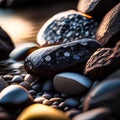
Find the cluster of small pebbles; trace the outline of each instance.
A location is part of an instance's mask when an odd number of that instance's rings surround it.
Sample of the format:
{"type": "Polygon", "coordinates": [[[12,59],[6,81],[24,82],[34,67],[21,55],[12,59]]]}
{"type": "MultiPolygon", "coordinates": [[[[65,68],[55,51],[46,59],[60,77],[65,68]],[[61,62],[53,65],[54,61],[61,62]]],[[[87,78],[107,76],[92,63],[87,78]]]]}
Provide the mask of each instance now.
{"type": "Polygon", "coordinates": [[[8,34],[1,28],[0,33],[0,94],[0,120],[119,120],[120,118],[120,48],[120,6],[120,2],[113,2],[110,0],[111,5],[106,6],[105,11],[107,13],[99,14],[103,6],[102,0],[98,0],[96,3],[94,0],[81,0],[78,4],[78,11],[72,10],[67,11],[59,13],[48,20],[39,31],[36,42],[23,44],[14,48],[14,44],[8,34]],[[83,10],[83,4],[84,6],[88,5],[88,12],[83,10]],[[100,16],[97,20],[95,14],[100,16]],[[1,54],[4,50],[5,56],[1,54]]]}

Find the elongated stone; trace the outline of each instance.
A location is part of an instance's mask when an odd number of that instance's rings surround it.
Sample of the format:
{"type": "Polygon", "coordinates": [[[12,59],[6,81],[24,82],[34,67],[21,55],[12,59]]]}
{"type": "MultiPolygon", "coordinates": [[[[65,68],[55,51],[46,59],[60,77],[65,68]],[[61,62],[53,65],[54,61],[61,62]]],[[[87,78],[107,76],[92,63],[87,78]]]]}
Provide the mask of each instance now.
{"type": "Polygon", "coordinates": [[[9,35],[8,36],[8,32],[7,34],[0,26],[0,60],[3,60],[8,58],[10,53],[14,48],[14,45],[9,35]]]}
{"type": "Polygon", "coordinates": [[[85,64],[89,58],[93,53],[95,51],[100,47],[102,46],[93,39],[84,38],[86,39],[81,39],[77,41],[75,41],[68,43],[65,44],[48,47],[42,48],[37,50],[33,52],[25,59],[24,66],[25,70],[30,74],[43,77],[48,77],[53,76],[58,73],[68,71],[75,71],[82,72],[85,64]]]}
{"type": "Polygon", "coordinates": [[[80,11],[89,15],[93,16],[93,18],[95,18],[99,20],[101,20],[107,12],[110,12],[108,11],[114,7],[114,6],[120,2],[119,0],[109,0],[109,3],[108,0],[79,0],[77,7],[78,11],[80,11]]]}
{"type": "Polygon", "coordinates": [[[120,40],[120,3],[118,4],[106,14],[99,26],[96,33],[96,37],[97,41],[99,41],[103,46],[112,47],[120,40]]]}

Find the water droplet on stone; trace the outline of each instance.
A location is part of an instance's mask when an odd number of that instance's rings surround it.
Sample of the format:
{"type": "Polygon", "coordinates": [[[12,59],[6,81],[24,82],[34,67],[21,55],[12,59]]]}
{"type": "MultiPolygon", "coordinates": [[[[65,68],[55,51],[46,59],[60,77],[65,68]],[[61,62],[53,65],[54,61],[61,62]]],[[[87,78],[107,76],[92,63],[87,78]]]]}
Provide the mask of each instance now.
{"type": "Polygon", "coordinates": [[[76,54],[74,56],[73,54],[73,58],[76,60],[79,60],[80,58],[80,56],[76,54]]]}
{"type": "Polygon", "coordinates": [[[65,57],[69,57],[70,55],[70,53],[69,52],[65,52],[64,55],[65,57]]]}
{"type": "Polygon", "coordinates": [[[45,59],[47,62],[51,61],[51,56],[49,55],[45,57],[45,59]]]}

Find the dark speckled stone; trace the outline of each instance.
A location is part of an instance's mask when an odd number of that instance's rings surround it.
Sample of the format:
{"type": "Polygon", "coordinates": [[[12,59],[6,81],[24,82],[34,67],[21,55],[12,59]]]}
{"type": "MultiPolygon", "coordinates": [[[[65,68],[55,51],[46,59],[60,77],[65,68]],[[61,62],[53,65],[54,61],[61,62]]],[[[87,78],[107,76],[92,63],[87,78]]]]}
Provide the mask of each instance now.
{"type": "Polygon", "coordinates": [[[84,38],[77,41],[72,42],[60,45],[53,46],[49,47],[41,48],[33,52],[25,59],[24,66],[25,70],[30,74],[43,77],[48,77],[53,76],[58,73],[68,71],[73,71],[82,72],[85,64],[89,58],[93,53],[95,51],[99,48],[101,47],[101,45],[93,39],[84,38]]]}

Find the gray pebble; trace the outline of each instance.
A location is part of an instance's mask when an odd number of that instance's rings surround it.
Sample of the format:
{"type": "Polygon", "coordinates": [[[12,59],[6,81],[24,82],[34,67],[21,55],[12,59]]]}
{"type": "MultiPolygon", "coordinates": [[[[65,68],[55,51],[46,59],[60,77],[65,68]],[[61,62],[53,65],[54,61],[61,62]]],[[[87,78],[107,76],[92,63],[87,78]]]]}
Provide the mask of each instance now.
{"type": "Polygon", "coordinates": [[[63,93],[69,95],[80,95],[85,92],[89,87],[90,89],[91,84],[92,86],[92,81],[87,78],[84,76],[77,73],[70,72],[67,72],[58,74],[54,77],[54,82],[53,80],[54,87],[58,92],[63,93]]]}

